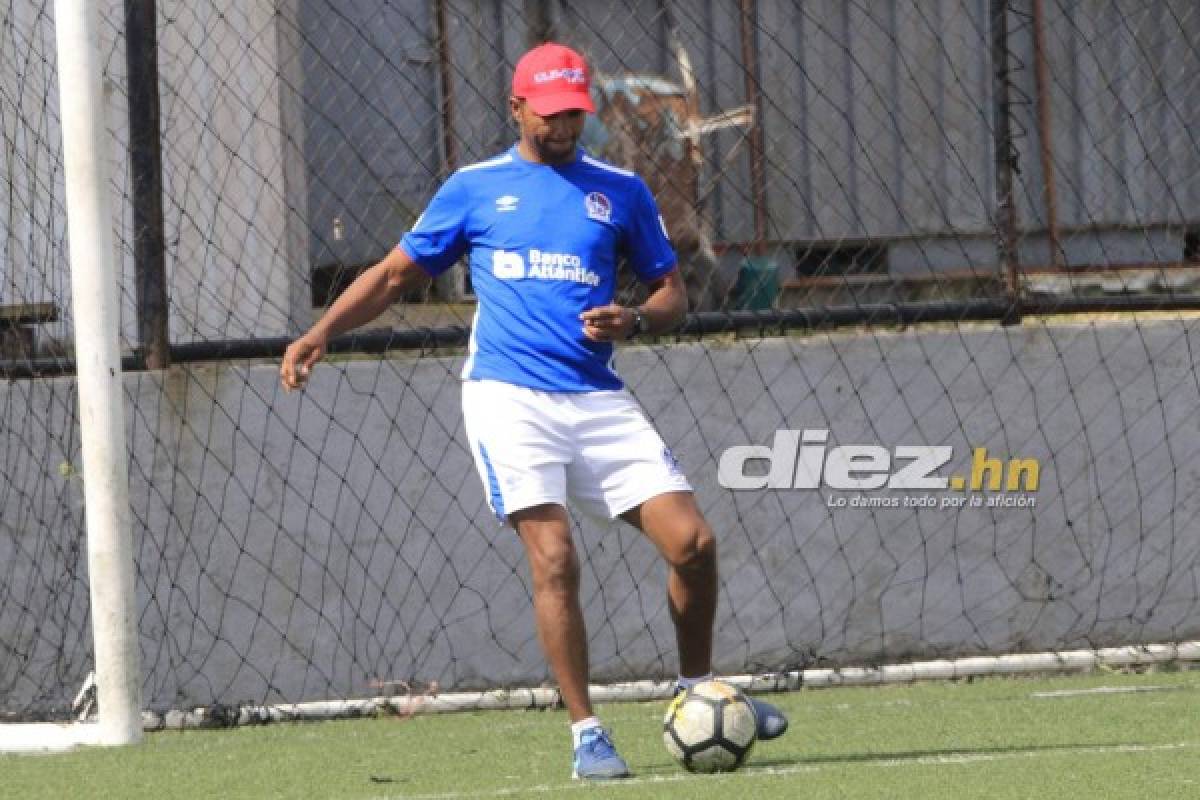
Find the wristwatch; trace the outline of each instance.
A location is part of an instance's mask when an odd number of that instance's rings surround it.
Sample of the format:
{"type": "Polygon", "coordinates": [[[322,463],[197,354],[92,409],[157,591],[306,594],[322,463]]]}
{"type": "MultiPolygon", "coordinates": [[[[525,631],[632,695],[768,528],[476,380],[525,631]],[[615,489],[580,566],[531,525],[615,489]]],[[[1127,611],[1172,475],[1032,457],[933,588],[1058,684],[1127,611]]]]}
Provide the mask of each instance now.
{"type": "Polygon", "coordinates": [[[645,323],[644,316],[640,308],[632,307],[633,317],[633,325],[630,333],[627,339],[632,339],[645,332],[645,323]]]}

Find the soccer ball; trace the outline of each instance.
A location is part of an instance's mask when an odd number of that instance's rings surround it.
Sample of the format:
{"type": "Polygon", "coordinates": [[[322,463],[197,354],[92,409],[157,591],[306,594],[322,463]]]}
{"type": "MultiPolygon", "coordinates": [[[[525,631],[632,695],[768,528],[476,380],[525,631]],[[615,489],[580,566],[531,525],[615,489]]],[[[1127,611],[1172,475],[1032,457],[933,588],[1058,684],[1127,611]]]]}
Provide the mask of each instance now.
{"type": "Polygon", "coordinates": [[[710,679],[676,695],[670,704],[664,719],[663,736],[668,751],[689,771],[705,773],[733,771],[744,763],[756,739],[756,716],[752,706],[745,696],[735,687],[710,679]]]}

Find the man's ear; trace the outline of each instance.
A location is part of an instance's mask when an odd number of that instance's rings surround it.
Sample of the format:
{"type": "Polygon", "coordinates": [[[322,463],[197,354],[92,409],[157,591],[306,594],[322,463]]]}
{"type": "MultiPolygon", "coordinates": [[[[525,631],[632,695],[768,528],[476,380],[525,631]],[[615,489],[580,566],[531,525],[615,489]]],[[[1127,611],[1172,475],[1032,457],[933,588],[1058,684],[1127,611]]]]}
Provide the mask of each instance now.
{"type": "Polygon", "coordinates": [[[510,96],[509,101],[510,111],[510,115],[515,121],[519,121],[519,116],[521,100],[515,96],[510,96]]]}

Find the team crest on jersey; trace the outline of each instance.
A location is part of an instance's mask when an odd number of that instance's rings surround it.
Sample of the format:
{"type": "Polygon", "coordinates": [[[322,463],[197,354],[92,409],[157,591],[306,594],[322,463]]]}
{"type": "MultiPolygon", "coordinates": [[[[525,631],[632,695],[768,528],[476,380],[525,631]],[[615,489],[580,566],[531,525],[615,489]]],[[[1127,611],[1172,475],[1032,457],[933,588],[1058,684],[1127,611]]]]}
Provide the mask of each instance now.
{"type": "Polygon", "coordinates": [[[603,222],[608,222],[611,220],[612,208],[610,200],[603,193],[597,192],[590,192],[585,199],[585,204],[587,216],[592,219],[603,222]]]}
{"type": "Polygon", "coordinates": [[[496,212],[508,212],[515,211],[519,202],[519,198],[512,195],[505,195],[495,199],[496,212]]]}

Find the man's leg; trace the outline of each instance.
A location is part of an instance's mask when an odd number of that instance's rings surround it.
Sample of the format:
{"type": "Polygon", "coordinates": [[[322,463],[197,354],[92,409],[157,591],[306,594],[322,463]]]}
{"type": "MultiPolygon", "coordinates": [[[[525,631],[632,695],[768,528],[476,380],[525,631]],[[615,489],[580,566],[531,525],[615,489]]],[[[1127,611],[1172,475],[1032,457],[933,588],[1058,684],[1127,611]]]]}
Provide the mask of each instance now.
{"type": "Polygon", "coordinates": [[[681,675],[685,677],[706,676],[711,670],[712,641],[718,591],[717,549],[714,536],[695,503],[694,496],[689,492],[667,492],[656,496],[621,516],[625,520],[639,529],[653,542],[667,563],[669,571],[667,586],[669,612],[675,625],[681,675]]]}
{"type": "Polygon", "coordinates": [[[713,622],[716,617],[716,540],[690,492],[666,492],[623,514],[622,518],[646,535],[667,562],[667,605],[676,629],[676,643],[679,649],[679,673],[689,678],[706,675],[712,670],[713,652],[713,622]]]}
{"type": "Polygon", "coordinates": [[[566,510],[561,505],[545,504],[522,510],[511,515],[510,520],[523,542],[531,571],[535,618],[540,642],[550,668],[559,684],[562,697],[572,723],[594,716],[588,693],[588,656],[585,624],[579,601],[579,562],[572,539],[566,510]]]}
{"type": "Polygon", "coordinates": [[[571,720],[575,750],[574,777],[594,779],[621,778],[629,775],[628,767],[617,753],[607,733],[594,715],[588,692],[588,653],[586,628],[579,600],[579,562],[571,535],[568,515],[564,507],[556,504],[543,504],[512,513],[509,518],[524,544],[531,571],[536,626],[545,657],[559,685],[561,695],[571,720]]]}
{"type": "MultiPolygon", "coordinates": [[[[668,564],[668,604],[675,627],[679,654],[681,686],[691,685],[693,679],[710,676],[713,631],[718,591],[717,549],[713,533],[696,504],[692,492],[665,492],[649,499],[621,517],[642,531],[656,546],[668,564]]],[[[772,705],[750,697],[758,719],[758,736],[764,740],[783,735],[788,725],[786,717],[772,705]]]]}

